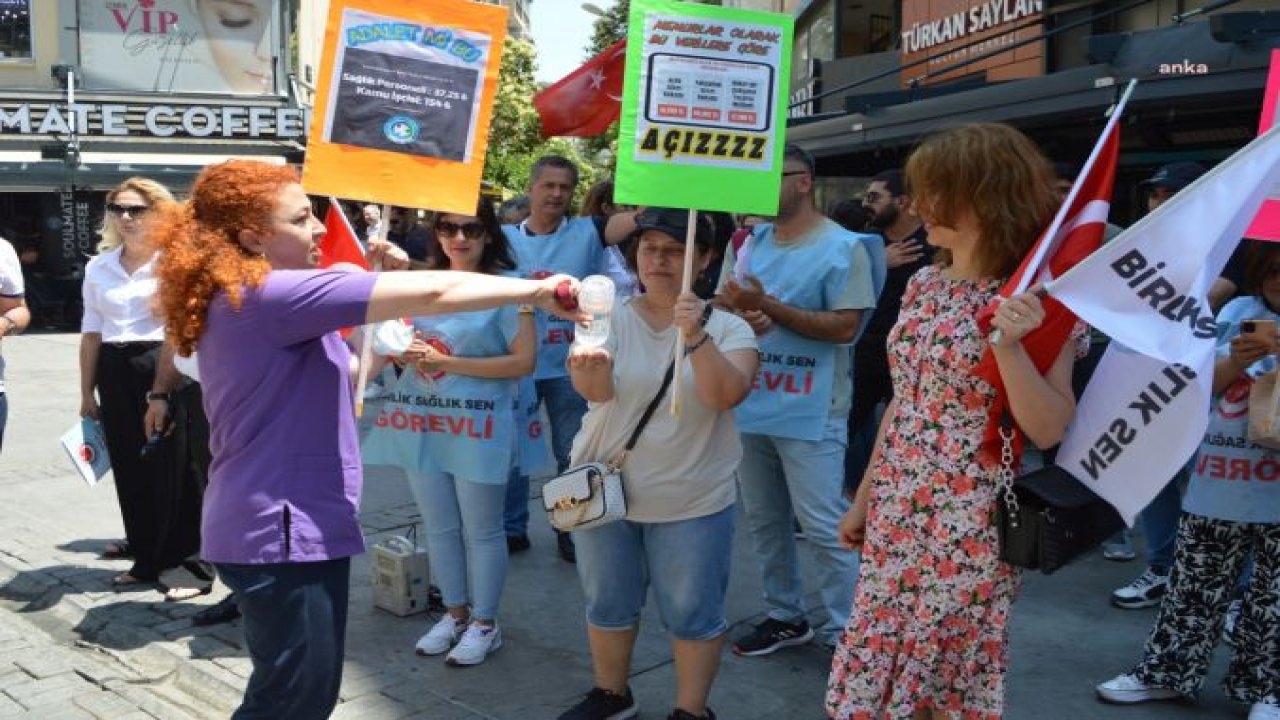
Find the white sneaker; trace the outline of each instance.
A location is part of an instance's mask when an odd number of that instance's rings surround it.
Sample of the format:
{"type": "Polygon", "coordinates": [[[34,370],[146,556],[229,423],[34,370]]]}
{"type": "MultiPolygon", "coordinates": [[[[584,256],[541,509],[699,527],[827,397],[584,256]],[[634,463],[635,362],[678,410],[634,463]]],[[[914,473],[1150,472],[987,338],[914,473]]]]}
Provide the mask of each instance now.
{"type": "Polygon", "coordinates": [[[482,663],[489,654],[499,649],[502,643],[501,632],[497,625],[487,626],[472,622],[466,629],[458,643],[448,655],[445,660],[446,664],[453,666],[470,666],[482,663]]]}
{"type": "Polygon", "coordinates": [[[1183,697],[1181,693],[1175,690],[1147,685],[1143,683],[1133,674],[1124,674],[1096,686],[1096,691],[1099,698],[1107,702],[1119,704],[1133,704],[1151,701],[1179,699],[1183,697]]]}
{"type": "Polygon", "coordinates": [[[1168,572],[1161,574],[1150,568],[1129,584],[1114,591],[1111,597],[1112,604],[1117,607],[1125,609],[1137,609],[1156,606],[1160,604],[1168,588],[1169,576],[1168,572]]]}
{"type": "Polygon", "coordinates": [[[1261,702],[1253,704],[1247,720],[1280,720],[1280,702],[1261,702]]]}
{"type": "Polygon", "coordinates": [[[437,655],[447,652],[461,637],[467,626],[467,622],[457,620],[447,612],[431,629],[418,640],[415,646],[415,651],[418,655],[427,656],[437,655]]]}

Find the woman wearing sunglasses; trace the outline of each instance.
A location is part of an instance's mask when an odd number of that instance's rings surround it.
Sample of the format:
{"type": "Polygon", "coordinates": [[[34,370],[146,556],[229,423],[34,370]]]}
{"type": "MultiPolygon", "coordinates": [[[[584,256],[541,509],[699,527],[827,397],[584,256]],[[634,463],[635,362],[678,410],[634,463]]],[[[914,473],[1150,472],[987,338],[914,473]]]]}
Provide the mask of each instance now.
{"type": "MultiPolygon", "coordinates": [[[[537,361],[533,311],[509,306],[487,310],[414,318],[414,341],[401,360],[407,366],[364,445],[365,464],[395,464],[405,468],[425,526],[429,558],[448,612],[417,641],[416,652],[427,657],[447,653],[446,663],[456,666],[477,665],[503,642],[495,619],[506,575],[508,553],[502,520],[508,474],[516,462],[518,378],[531,374],[537,361]]],[[[433,268],[498,275],[511,273],[517,265],[489,200],[481,199],[475,216],[441,213],[434,224],[436,242],[430,245],[428,261],[433,268]]]]}
{"type": "MultiPolygon", "coordinates": [[[[168,394],[152,393],[163,337],[163,325],[152,309],[157,283],[153,268],[157,249],[148,231],[148,220],[157,208],[175,202],[167,188],[146,178],[130,178],[109,192],[97,255],[86,265],[82,290],[84,310],[80,354],[81,384],[81,416],[101,420],[127,539],[108,544],[106,557],[133,558],[132,568],[112,579],[115,587],[155,584],[162,571],[178,566],[199,550],[200,490],[189,472],[175,478],[177,444],[163,437],[149,443],[143,420],[150,406],[169,403],[168,394]]],[[[170,599],[183,599],[192,594],[185,587],[165,594],[170,599]]]]}

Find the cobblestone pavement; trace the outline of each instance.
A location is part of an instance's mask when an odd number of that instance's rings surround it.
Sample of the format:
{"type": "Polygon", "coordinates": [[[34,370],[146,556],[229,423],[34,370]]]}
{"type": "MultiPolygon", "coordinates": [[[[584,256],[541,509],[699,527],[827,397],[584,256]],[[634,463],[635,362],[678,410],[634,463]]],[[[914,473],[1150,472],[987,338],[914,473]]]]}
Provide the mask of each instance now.
{"type": "MultiPolygon", "coordinates": [[[[3,340],[11,413],[0,471],[0,718],[226,718],[239,698],[250,668],[238,623],[196,629],[188,617],[222,597],[224,589],[190,602],[166,604],[155,590],[112,593],[108,580],[128,565],[97,557],[104,543],[123,533],[110,481],[90,489],[75,477],[57,441],[75,420],[78,403],[75,335],[31,335],[3,340]]],[[[592,679],[575,569],[556,559],[551,531],[536,511],[531,527],[533,549],[513,557],[502,609],[504,647],[483,665],[461,670],[412,654],[413,644],[430,620],[422,615],[400,618],[372,608],[367,555],[354,562],[346,671],[336,718],[370,720],[413,718],[452,720],[554,718],[589,688],[592,679]]],[[[1153,611],[1118,611],[1106,604],[1108,592],[1142,570],[1136,563],[1118,564],[1091,558],[1050,577],[1028,574],[1014,612],[1007,716],[1012,720],[1192,720],[1245,717],[1246,711],[1225,701],[1215,685],[1226,666],[1221,651],[1199,703],[1119,708],[1095,702],[1092,685],[1127,669],[1136,659],[1153,617],[1153,611]]],[[[711,699],[722,720],[819,719],[829,656],[816,646],[805,646],[764,658],[742,659],[727,654],[711,699]]],[[[669,644],[651,611],[646,611],[633,663],[632,686],[646,719],[665,717],[673,697],[674,677],[669,644]]],[[[370,545],[417,523],[417,512],[402,478],[373,470],[367,474],[362,519],[370,545]]],[[[728,609],[733,636],[760,619],[760,582],[745,529],[739,524],[728,609]]]]}
{"type": "Polygon", "coordinates": [[[60,642],[16,614],[0,611],[0,694],[0,718],[25,718],[44,720],[139,720],[205,717],[208,709],[174,686],[172,669],[147,672],[115,651],[83,640],[60,642]]]}

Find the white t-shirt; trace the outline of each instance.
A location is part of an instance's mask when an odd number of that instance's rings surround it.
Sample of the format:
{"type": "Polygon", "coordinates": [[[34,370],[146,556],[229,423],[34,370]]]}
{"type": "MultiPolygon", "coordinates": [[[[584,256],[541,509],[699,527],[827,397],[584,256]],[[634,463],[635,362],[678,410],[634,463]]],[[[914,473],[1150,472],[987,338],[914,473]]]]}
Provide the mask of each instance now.
{"type": "Polygon", "coordinates": [[[82,290],[84,310],[81,333],[100,333],[103,342],[161,342],[165,336],[162,319],[153,313],[153,302],[157,289],[157,280],[154,274],[155,255],[130,275],[121,264],[123,245],[92,258],[86,266],[82,290]]]}
{"type": "MultiPolygon", "coordinates": [[[[715,410],[704,405],[697,396],[691,359],[685,359],[682,382],[680,415],[674,418],[669,410],[672,389],[668,390],[623,466],[629,520],[640,522],[669,522],[711,515],[733,504],[735,497],[734,475],[743,454],[732,410],[715,410]]],[[[614,399],[605,403],[590,403],[572,450],[572,464],[613,460],[622,450],[645,408],[655,395],[673,355],[677,334],[674,326],[655,333],[628,300],[613,312],[611,333],[605,345],[613,358],[614,399]]],[[[720,352],[757,348],[754,335],[746,322],[730,313],[715,311],[705,327],[720,352]]]]}
{"type": "MultiPolygon", "coordinates": [[[[10,243],[0,237],[0,297],[9,298],[22,298],[24,294],[24,280],[19,259],[14,249],[10,243]]],[[[2,356],[0,356],[0,393],[4,393],[4,374],[5,364],[2,356]]]]}

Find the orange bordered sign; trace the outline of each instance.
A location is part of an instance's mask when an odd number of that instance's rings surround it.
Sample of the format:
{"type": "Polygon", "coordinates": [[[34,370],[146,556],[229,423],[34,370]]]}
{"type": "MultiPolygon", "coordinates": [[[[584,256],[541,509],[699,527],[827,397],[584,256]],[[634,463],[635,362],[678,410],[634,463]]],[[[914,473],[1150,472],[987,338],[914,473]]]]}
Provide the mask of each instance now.
{"type": "Polygon", "coordinates": [[[466,214],[474,213],[479,190],[507,22],[507,10],[499,6],[458,0],[435,0],[430,3],[406,3],[399,0],[350,0],[331,4],[302,183],[309,193],[466,214]]]}

